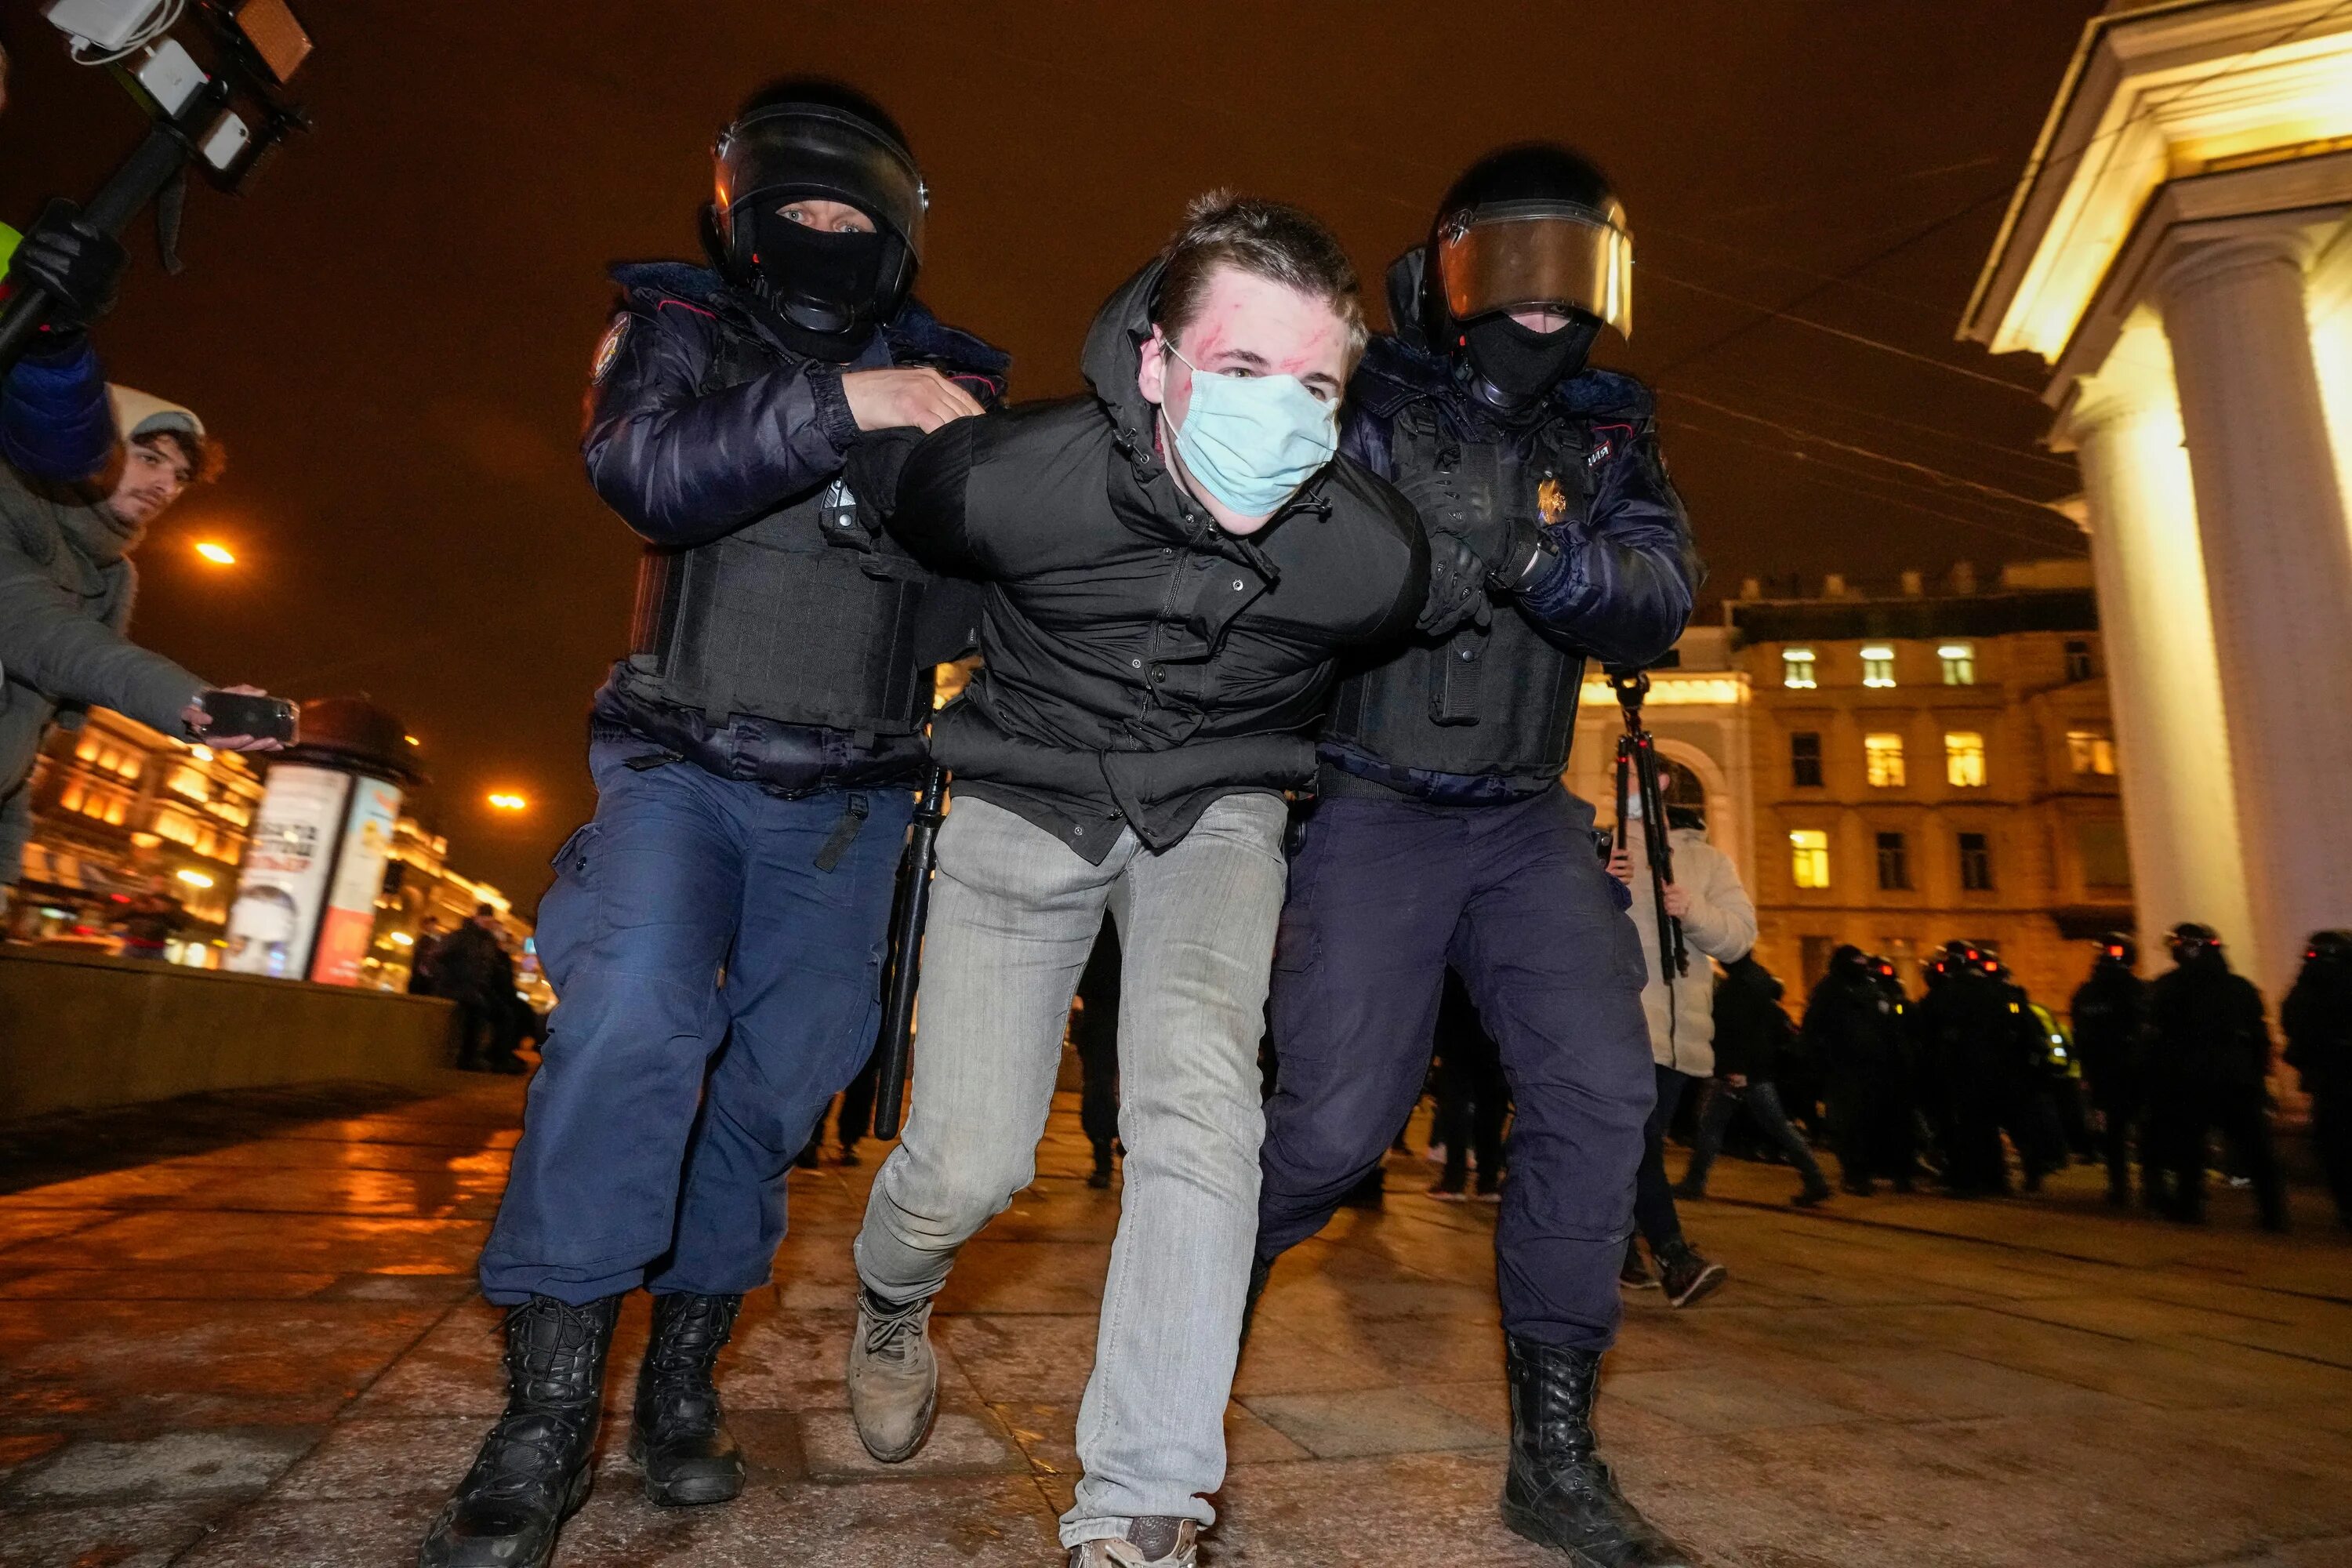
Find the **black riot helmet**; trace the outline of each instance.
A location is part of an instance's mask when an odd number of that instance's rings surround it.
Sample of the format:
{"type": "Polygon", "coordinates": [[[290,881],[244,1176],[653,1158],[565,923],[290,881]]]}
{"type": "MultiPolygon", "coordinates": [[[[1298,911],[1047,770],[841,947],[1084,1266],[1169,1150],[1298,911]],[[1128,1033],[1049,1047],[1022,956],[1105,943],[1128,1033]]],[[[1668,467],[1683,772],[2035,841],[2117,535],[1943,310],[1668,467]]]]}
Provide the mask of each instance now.
{"type": "Polygon", "coordinates": [[[2168,946],[2176,964],[2186,965],[2204,960],[2209,953],[2219,956],[2222,946],[2221,940],[2212,928],[2200,922],[2187,921],[2176,925],[2169,933],[2168,946]]]}
{"type": "Polygon", "coordinates": [[[2328,929],[2315,931],[2309,937],[2305,956],[2306,962],[2316,963],[2352,963],[2352,930],[2328,929]]]}
{"type": "Polygon", "coordinates": [[[1466,372],[1475,395],[1500,413],[1513,416],[1532,407],[1559,383],[1578,374],[1603,325],[1631,335],[1633,245],[1622,206],[1603,174],[1586,158],[1556,144],[1530,143],[1489,153],[1458,178],[1439,204],[1423,268],[1422,330],[1432,351],[1448,354],[1466,372]],[[1566,313],[1570,324],[1548,334],[1514,321],[1511,311],[1546,308],[1566,313]]]}
{"type": "Polygon", "coordinates": [[[2099,950],[2095,964],[2099,967],[2115,967],[2128,971],[2136,969],[2138,953],[2136,941],[2130,934],[2110,931],[2099,939],[2099,950]]]}
{"type": "Polygon", "coordinates": [[[854,89],[817,79],[793,79],[771,85],[750,98],[713,146],[715,198],[708,211],[706,242],[722,273],[767,304],[791,347],[824,357],[847,358],[897,312],[911,287],[921,254],[928,193],[902,132],[885,110],[854,89]],[[780,209],[793,195],[844,203],[863,212],[876,225],[873,234],[824,232],[782,217],[780,209]]]}
{"type": "Polygon", "coordinates": [[[1829,966],[1830,973],[1843,982],[1874,979],[1870,956],[1856,945],[1849,943],[1839,946],[1831,956],[1829,966]]]}

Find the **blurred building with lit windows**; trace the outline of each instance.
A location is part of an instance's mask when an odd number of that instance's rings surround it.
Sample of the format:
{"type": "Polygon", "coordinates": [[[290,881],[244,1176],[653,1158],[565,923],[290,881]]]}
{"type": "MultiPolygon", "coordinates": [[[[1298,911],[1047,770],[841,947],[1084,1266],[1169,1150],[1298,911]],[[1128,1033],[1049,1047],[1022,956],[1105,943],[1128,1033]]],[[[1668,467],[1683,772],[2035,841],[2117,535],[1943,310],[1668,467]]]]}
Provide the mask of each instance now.
{"type": "Polygon", "coordinates": [[[1915,989],[1922,956],[1956,936],[1994,947],[2037,996],[2063,997],[2081,977],[2084,940],[2131,920],[2132,889],[2106,684],[2099,667],[2097,611],[2086,562],[2014,564],[1987,587],[1964,565],[1933,588],[1916,572],[1881,592],[1833,576],[1820,595],[1772,596],[1754,579],[1723,609],[1747,700],[1755,857],[1743,869],[1759,912],[1759,958],[1794,988],[1818,980],[1834,949],[1846,942],[1895,959],[1915,989]]]}
{"type": "Polygon", "coordinates": [[[2077,454],[2116,710],[2113,767],[2127,802],[2142,947],[2184,919],[2213,925],[2274,1001],[2291,977],[2308,932],[2352,920],[2352,7],[2336,0],[2113,0],[2085,26],[1959,327],[1994,353],[2033,353],[2045,365],[2053,447],[2077,454]]]}
{"type": "Polygon", "coordinates": [[[110,951],[121,946],[121,927],[134,913],[164,915],[176,932],[164,945],[167,959],[198,967],[216,967],[230,900],[263,786],[257,771],[241,756],[187,744],[121,714],[103,709],[90,710],[80,729],[51,731],[29,782],[35,826],[7,921],[10,940],[76,943],[110,951]],[[157,910],[157,900],[169,900],[175,910],[157,910]]]}
{"type": "MultiPolygon", "coordinates": [[[[140,920],[172,930],[163,954],[170,961],[205,968],[220,967],[231,903],[265,788],[263,772],[242,756],[185,743],[114,711],[98,708],[79,730],[52,729],[29,781],[35,827],[7,919],[7,940],[122,951],[126,923],[140,920]]],[[[537,967],[533,927],[499,888],[466,877],[447,865],[448,840],[404,814],[396,824],[361,984],[404,992],[412,976],[414,947],[428,917],[445,932],[488,903],[516,958],[520,987],[542,1009],[552,1001],[537,967]]]]}

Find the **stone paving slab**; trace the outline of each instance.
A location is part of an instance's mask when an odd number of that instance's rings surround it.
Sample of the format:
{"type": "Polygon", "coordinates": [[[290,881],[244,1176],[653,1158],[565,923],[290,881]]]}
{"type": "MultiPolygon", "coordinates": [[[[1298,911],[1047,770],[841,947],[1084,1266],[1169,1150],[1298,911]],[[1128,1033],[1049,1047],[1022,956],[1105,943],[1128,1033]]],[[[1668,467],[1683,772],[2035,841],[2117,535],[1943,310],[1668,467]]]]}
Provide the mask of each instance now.
{"type": "MultiPolygon", "coordinates": [[[[2352,1568],[2352,1252],[2299,1194],[2304,1236],[2257,1235],[2240,1194],[2216,1193],[2214,1228],[2190,1232],[2100,1205],[2096,1172],[2064,1172],[2043,1198],[1962,1204],[1923,1194],[1788,1210],[1786,1172],[1727,1161],[1685,1225],[1733,1274],[1726,1289],[1688,1312],[1635,1292],[1604,1376],[1603,1444],[1630,1494],[1720,1568],[2352,1568]]],[[[514,1081],[460,1080],[437,1098],[350,1088],[226,1096],[0,1135],[0,1565],[401,1565],[501,1403],[495,1312],[473,1296],[469,1268],[501,1186],[520,1094],[514,1081]]],[[[1090,1155],[1064,1104],[1039,1151],[1037,1180],[968,1251],[935,1320],[944,1384],[939,1432],[914,1464],[880,1468],[855,1442],[841,1387],[856,1280],[846,1255],[876,1162],[797,1173],[776,1286],[751,1296],[720,1370],[732,1422],[753,1463],[747,1494],[730,1508],[666,1511],[645,1501],[622,1447],[647,1304],[628,1302],[614,1342],[596,1494],[567,1530],[557,1564],[1057,1563],[1053,1525],[1079,1474],[1075,1436],[1118,1195],[1084,1187],[1090,1155]]],[[[1494,1506],[1509,1422],[1492,1285],[1493,1208],[1428,1201],[1424,1163],[1395,1159],[1383,1211],[1347,1211],[1276,1269],[1226,1416],[1230,1469],[1205,1560],[1213,1564],[1558,1564],[1502,1528],[1494,1506]]]]}

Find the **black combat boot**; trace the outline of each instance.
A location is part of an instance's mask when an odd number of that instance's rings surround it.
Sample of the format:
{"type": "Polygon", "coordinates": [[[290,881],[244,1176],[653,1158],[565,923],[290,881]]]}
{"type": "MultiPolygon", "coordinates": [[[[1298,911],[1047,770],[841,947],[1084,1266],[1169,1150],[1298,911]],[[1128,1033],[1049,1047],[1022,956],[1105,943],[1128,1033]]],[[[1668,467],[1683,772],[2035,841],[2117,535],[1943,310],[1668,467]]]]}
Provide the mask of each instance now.
{"type": "Polygon", "coordinates": [[[1507,1359],[1512,1413],[1511,1455],[1501,1506],[1503,1520],[1516,1533],[1564,1552],[1576,1568],[1691,1568],[1689,1555],[1650,1524],[1617,1490],[1607,1466],[1598,1459],[1591,1417],[1601,1358],[1595,1352],[1542,1344],[1507,1334],[1507,1359]]]}
{"type": "Polygon", "coordinates": [[[725,1427],[712,1373],[718,1355],[728,1341],[742,1300],[740,1295],[709,1296],[680,1293],[655,1298],[652,1333],[640,1370],[628,1453],[642,1468],[646,1495],[658,1505],[683,1506],[729,1501],[743,1489],[744,1465],[739,1447],[725,1427]]]}
{"type": "Polygon", "coordinates": [[[616,1296],[575,1308],[542,1295],[508,1311],[505,1324],[509,1400],[473,1465],[423,1540],[418,1555],[419,1568],[542,1568],[552,1552],[560,1526],[589,1496],[604,1364],[621,1300],[616,1296]]]}

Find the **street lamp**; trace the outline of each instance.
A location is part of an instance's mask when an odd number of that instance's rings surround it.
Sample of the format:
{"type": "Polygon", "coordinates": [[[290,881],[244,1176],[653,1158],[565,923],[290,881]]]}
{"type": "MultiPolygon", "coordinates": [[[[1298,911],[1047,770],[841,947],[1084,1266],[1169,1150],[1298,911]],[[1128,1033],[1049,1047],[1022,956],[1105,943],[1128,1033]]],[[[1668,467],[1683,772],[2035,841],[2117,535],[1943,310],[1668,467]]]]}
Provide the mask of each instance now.
{"type": "Polygon", "coordinates": [[[205,561],[217,566],[229,566],[236,563],[236,556],[227,546],[218,542],[207,540],[199,542],[194,545],[194,552],[205,561]]]}
{"type": "Polygon", "coordinates": [[[487,796],[488,804],[495,810],[512,813],[527,809],[528,803],[525,797],[519,794],[504,792],[493,792],[487,796]]]}
{"type": "Polygon", "coordinates": [[[205,873],[192,869],[183,868],[176,873],[177,879],[195,889],[209,889],[215,885],[215,878],[205,873]]]}

